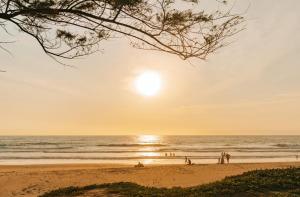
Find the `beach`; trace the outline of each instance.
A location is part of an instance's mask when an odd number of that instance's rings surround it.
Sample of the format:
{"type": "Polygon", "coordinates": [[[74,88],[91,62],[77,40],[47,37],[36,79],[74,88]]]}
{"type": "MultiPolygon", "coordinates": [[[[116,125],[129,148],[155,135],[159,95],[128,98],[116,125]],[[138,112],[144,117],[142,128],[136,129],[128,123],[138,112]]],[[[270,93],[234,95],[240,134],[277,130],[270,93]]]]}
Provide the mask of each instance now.
{"type": "Polygon", "coordinates": [[[276,162],[272,163],[260,163],[226,164],[222,165],[214,164],[205,164],[186,166],[188,165],[146,165],[142,168],[136,168],[131,165],[109,164],[64,164],[42,165],[4,165],[0,166],[0,197],[22,196],[31,197],[40,195],[48,191],[64,187],[73,186],[82,186],[96,184],[118,182],[131,182],[146,186],[163,187],[188,187],[212,182],[223,179],[227,176],[242,174],[244,172],[259,169],[286,168],[293,166],[300,167],[300,162],[276,162]]]}
{"type": "Polygon", "coordinates": [[[26,196],[30,197],[37,196],[56,189],[72,186],[83,186],[95,184],[122,182],[130,182],[145,186],[164,187],[189,187],[213,182],[229,176],[237,175],[247,171],[259,169],[286,168],[292,166],[300,166],[297,157],[300,151],[299,136],[172,136],[142,135],[140,136],[2,136],[0,142],[0,185],[4,185],[0,190],[0,197],[26,196]],[[222,151],[231,154],[230,164],[219,165],[217,163],[222,151]],[[138,168],[133,167],[139,162],[143,163],[146,167],[138,168]],[[194,165],[184,165],[186,156],[194,165]]]}
{"type": "Polygon", "coordinates": [[[299,64],[300,34],[296,34],[300,28],[300,1],[273,1],[185,0],[181,1],[163,0],[13,0],[0,0],[0,59],[0,197],[239,197],[300,196],[300,69],[299,64]]]}

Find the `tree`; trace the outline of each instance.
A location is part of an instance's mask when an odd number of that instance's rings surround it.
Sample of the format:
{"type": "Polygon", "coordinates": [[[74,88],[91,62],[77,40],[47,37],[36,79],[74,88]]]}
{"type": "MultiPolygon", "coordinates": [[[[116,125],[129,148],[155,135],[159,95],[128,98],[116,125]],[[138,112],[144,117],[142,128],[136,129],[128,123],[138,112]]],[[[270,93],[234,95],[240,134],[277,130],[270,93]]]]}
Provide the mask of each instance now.
{"type": "MultiPolygon", "coordinates": [[[[229,11],[218,11],[211,13],[207,13],[198,9],[193,9],[199,4],[198,0],[0,0],[0,26],[3,31],[7,31],[7,25],[11,23],[15,25],[19,30],[31,36],[38,42],[45,53],[56,59],[61,58],[71,59],[93,53],[99,49],[99,45],[101,41],[117,37],[121,35],[130,38],[132,46],[142,49],[149,50],[157,50],[177,55],[183,59],[193,58],[192,57],[204,59],[213,52],[226,44],[225,39],[235,34],[241,30],[240,25],[243,21],[243,17],[237,14],[233,14],[229,11]]],[[[227,1],[223,1],[219,4],[225,4],[227,1]]]]}

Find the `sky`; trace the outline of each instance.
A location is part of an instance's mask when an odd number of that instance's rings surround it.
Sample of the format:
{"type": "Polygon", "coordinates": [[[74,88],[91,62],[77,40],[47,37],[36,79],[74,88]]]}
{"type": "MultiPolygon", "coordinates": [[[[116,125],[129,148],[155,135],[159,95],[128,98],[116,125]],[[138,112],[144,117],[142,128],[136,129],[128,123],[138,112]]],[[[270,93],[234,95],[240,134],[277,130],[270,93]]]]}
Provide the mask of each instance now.
{"type": "Polygon", "coordinates": [[[76,67],[72,68],[58,64],[44,54],[36,42],[24,34],[16,33],[10,39],[16,41],[6,46],[13,55],[0,51],[0,69],[7,72],[0,72],[0,135],[121,135],[134,134],[191,135],[300,135],[300,65],[299,61],[300,47],[300,1],[296,0],[277,1],[271,0],[237,0],[234,8],[234,12],[243,13],[246,18],[246,29],[234,37],[231,44],[212,55],[206,61],[196,60],[184,61],[173,55],[157,52],[150,52],[131,48],[127,39],[115,39],[103,43],[101,52],[73,61],[76,67]],[[146,71],[155,71],[161,76],[162,86],[157,95],[149,97],[139,95],[133,86],[136,77],[146,71]]]}

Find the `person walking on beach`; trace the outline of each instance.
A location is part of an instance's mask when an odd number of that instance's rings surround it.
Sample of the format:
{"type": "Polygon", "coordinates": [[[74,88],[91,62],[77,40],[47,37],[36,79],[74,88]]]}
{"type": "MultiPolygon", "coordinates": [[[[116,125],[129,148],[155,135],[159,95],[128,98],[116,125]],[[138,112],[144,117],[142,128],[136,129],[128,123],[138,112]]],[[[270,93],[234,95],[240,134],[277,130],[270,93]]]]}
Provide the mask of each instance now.
{"type": "Polygon", "coordinates": [[[229,162],[231,155],[227,153],[226,152],[226,156],[225,154],[227,161],[228,165],[229,163],[229,162]]]}
{"type": "Polygon", "coordinates": [[[185,157],[185,164],[189,163],[188,162],[188,159],[186,155],[185,157]]]}
{"type": "Polygon", "coordinates": [[[224,156],[225,158],[225,152],[222,152],[221,155],[221,160],[220,164],[224,164],[225,163],[224,159],[225,160],[224,156]]]}

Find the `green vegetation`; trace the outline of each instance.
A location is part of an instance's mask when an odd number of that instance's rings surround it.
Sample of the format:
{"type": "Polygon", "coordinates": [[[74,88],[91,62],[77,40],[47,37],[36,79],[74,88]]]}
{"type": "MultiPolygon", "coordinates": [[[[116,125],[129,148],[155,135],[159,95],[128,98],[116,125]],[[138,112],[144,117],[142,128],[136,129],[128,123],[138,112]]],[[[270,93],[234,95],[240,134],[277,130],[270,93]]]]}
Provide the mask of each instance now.
{"type": "Polygon", "coordinates": [[[111,194],[116,194],[121,196],[140,197],[179,197],[186,196],[190,197],[203,196],[241,196],[245,197],[250,196],[291,196],[300,196],[300,168],[290,168],[286,169],[258,170],[247,172],[237,176],[227,177],[225,179],[209,184],[186,188],[175,187],[170,189],[164,188],[158,188],[141,186],[133,183],[124,182],[107,184],[84,186],[86,187],[71,187],[55,190],[41,195],[41,197],[63,197],[76,196],[95,189],[102,189],[111,194]]]}

